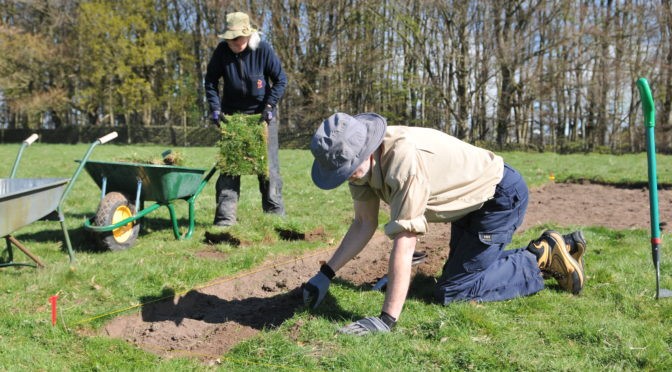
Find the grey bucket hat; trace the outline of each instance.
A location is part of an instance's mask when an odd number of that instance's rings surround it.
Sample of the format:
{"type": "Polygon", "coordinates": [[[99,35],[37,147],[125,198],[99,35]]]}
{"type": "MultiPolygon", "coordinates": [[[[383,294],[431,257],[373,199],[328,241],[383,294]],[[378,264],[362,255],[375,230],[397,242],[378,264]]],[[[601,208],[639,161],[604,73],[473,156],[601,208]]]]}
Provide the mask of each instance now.
{"type": "Polygon", "coordinates": [[[311,175],[313,181],[319,188],[327,190],[335,188],[347,180],[352,174],[377,148],[382,142],[387,125],[384,117],[374,113],[364,113],[353,116],[343,113],[336,113],[323,121],[312,138],[310,148],[315,159],[313,163],[311,175]]]}

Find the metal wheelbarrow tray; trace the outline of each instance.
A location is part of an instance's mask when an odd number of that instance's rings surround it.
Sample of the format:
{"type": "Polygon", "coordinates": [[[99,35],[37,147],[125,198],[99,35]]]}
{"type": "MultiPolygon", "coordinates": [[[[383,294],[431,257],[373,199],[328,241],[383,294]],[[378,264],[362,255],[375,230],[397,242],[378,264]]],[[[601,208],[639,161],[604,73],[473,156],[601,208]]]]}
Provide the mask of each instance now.
{"type": "Polygon", "coordinates": [[[91,154],[95,146],[109,141],[117,137],[117,133],[113,132],[98,139],[91,144],[75,172],[72,178],[14,178],[23,150],[39,137],[35,134],[23,142],[13,166],[9,178],[0,178],[0,237],[4,237],[6,244],[7,259],[0,261],[0,267],[15,266],[34,266],[44,267],[45,265],[16,239],[11,234],[15,231],[36,221],[46,219],[59,221],[63,232],[65,245],[72,265],[75,261],[74,254],[66,226],[62,208],[63,202],[71,189],[83,166],[91,154]],[[13,258],[13,245],[18,248],[37,264],[15,262],[13,258]]]}
{"type": "MultiPolygon", "coordinates": [[[[43,219],[56,211],[69,179],[65,178],[23,179],[13,179],[0,179],[0,236],[7,238],[7,245],[14,244],[41,267],[45,266],[42,262],[15,239],[10,234],[17,230],[34,222],[43,219]]],[[[35,266],[31,264],[14,262],[12,250],[8,248],[8,262],[0,264],[0,267],[9,266],[35,266]]]]}
{"type": "Polygon", "coordinates": [[[30,224],[43,218],[56,210],[57,206],[69,179],[65,178],[23,179],[25,178],[9,179],[3,179],[0,179],[0,236],[5,236],[20,228],[30,224]]]}
{"type": "Polygon", "coordinates": [[[120,250],[131,247],[137,238],[140,224],[139,220],[162,206],[166,206],[169,210],[174,236],[179,240],[191,237],[195,223],[195,200],[216,170],[214,166],[204,177],[206,170],[201,169],[167,165],[142,164],[138,163],[89,161],[85,165],[86,170],[101,190],[101,199],[96,216],[85,222],[85,229],[96,233],[97,241],[101,249],[120,250]],[[189,213],[189,228],[184,234],[180,233],[174,206],[175,200],[184,200],[188,203],[189,213]],[[145,201],[156,201],[152,206],[144,208],[145,201]]]}

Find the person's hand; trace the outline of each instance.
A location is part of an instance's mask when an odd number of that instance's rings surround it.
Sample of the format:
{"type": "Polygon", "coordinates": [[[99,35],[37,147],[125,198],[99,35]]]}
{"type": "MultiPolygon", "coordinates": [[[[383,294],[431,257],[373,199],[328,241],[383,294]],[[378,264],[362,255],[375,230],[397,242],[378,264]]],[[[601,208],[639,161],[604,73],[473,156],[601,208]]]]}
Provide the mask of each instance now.
{"type": "Polygon", "coordinates": [[[361,319],[344,327],[339,330],[340,333],[352,335],[361,336],[374,333],[386,333],[391,331],[391,329],[381,318],[377,317],[366,317],[368,318],[361,319]]]}
{"type": "Polygon", "coordinates": [[[210,118],[212,122],[212,124],[218,128],[220,127],[220,111],[213,111],[210,118]]]}
{"type": "Polygon", "coordinates": [[[265,123],[270,123],[273,118],[273,107],[270,105],[266,105],[262,113],[262,119],[267,122],[265,123]]]}
{"type": "Polygon", "coordinates": [[[323,300],[328,290],[331,281],[327,275],[320,271],[306,283],[303,286],[303,298],[305,306],[315,309],[323,300]]]}

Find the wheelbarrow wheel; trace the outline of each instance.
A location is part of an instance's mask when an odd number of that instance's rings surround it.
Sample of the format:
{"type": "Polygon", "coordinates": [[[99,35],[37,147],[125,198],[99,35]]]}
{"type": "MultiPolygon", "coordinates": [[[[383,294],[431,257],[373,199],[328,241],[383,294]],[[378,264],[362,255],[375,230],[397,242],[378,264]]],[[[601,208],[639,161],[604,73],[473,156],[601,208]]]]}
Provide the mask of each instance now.
{"type": "MultiPolygon", "coordinates": [[[[135,207],[124,194],[117,192],[111,192],[106,194],[100,204],[95,217],[95,224],[98,226],[110,226],[135,215],[136,211],[135,207]]],[[[106,249],[114,251],[124,250],[132,246],[137,238],[139,232],[140,224],[132,222],[111,231],[102,232],[95,235],[98,244],[102,249],[106,249]]]]}

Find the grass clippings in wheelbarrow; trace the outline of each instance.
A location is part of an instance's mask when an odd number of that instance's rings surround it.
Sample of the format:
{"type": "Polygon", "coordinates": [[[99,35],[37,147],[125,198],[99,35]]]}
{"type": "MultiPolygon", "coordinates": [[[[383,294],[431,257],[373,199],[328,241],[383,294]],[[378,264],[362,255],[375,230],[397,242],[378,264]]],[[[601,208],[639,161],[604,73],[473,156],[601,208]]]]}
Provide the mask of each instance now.
{"type": "Polygon", "coordinates": [[[162,158],[154,157],[150,159],[143,158],[136,154],[135,153],[129,156],[121,158],[115,158],[114,160],[118,162],[143,164],[158,165],[185,166],[185,161],[184,157],[182,153],[178,151],[166,150],[162,154],[162,158]]]}
{"type": "Polygon", "coordinates": [[[263,175],[268,176],[267,139],[267,126],[261,120],[261,115],[234,114],[225,116],[220,129],[221,137],[218,142],[219,150],[217,161],[217,167],[222,173],[233,176],[244,175],[263,175]]]}

